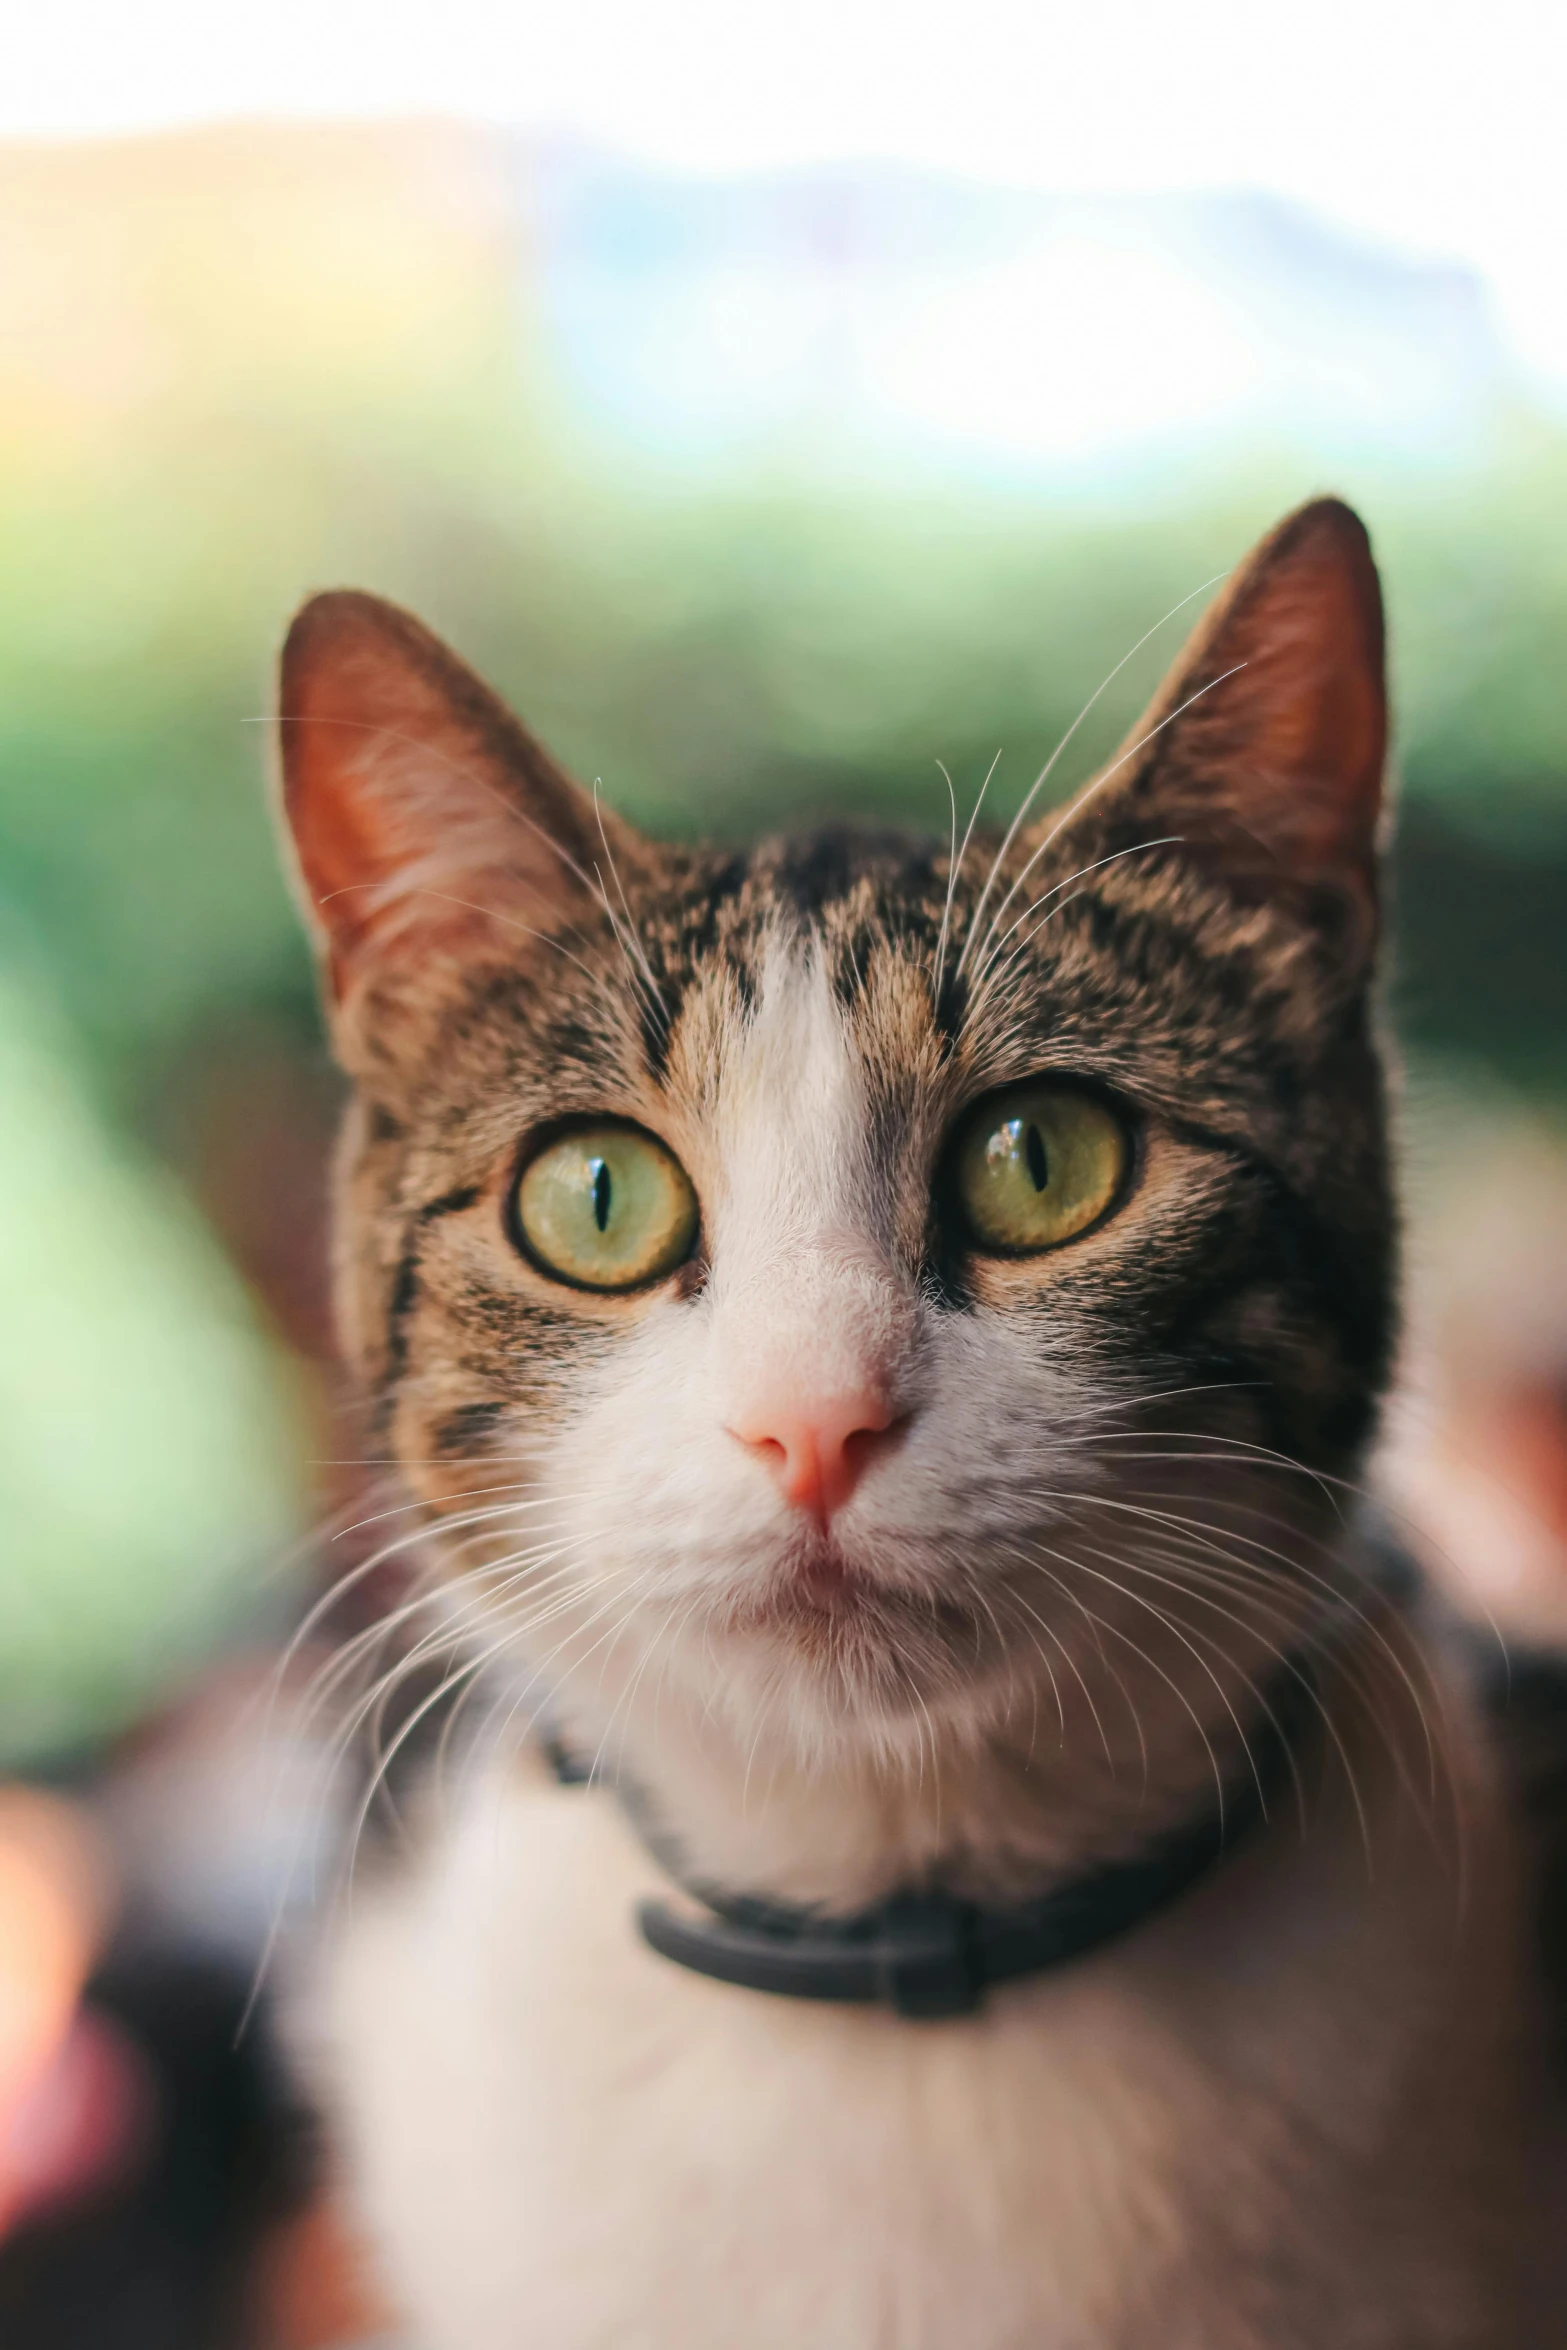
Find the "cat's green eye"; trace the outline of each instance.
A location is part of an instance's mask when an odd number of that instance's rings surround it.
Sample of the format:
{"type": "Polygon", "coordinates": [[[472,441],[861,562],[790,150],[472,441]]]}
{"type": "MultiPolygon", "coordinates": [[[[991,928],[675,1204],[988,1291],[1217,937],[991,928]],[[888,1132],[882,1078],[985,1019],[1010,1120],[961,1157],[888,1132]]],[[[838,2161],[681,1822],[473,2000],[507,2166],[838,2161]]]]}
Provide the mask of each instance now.
{"type": "Polygon", "coordinates": [[[523,1168],[515,1193],[515,1225],[528,1253],[546,1272],[577,1286],[604,1291],[631,1290],[666,1276],[688,1257],[697,1234],[698,1208],[692,1185],[680,1164],[658,1140],[631,1126],[596,1121],[574,1127],[550,1140],[523,1168]]]}
{"type": "Polygon", "coordinates": [[[1024,1255],[1046,1251],[1081,1234],[1105,1213],[1123,1188],[1130,1163],[1130,1143],[1124,1124],[1097,1097],[1043,1080],[1010,1089],[979,1104],[960,1131],[953,1164],[954,1191],[973,1242],[990,1253],[1024,1255]]]}

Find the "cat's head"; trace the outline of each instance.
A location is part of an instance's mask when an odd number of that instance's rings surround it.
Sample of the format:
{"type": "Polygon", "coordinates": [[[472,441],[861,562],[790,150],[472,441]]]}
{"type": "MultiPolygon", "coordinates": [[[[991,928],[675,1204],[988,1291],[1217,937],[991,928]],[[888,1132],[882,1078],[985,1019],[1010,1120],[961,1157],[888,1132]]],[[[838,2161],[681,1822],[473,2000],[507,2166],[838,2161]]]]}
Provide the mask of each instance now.
{"type": "Polygon", "coordinates": [[[961,848],[836,832],[735,852],[654,845],[569,782],[484,686],[414,620],[362,594],[320,596],[295,621],[282,664],[283,793],[353,1106],[342,1156],[338,1246],[342,1331],[404,1477],[445,1528],[436,1549],[491,1639],[555,1681],[682,1692],[747,1735],[911,1752],[928,1733],[978,1737],[1017,1719],[1113,1714],[1117,1689],[1152,1666],[1195,1720],[1311,1626],[1334,1578],[1328,1531],[1372,1425],[1393,1331],[1393,1254],[1382,1093],[1370,1008],[1385,721],[1380,598],[1364,529],[1343,505],[1320,501],[1287,520],[1232,581],[1121,754],[1072,804],[961,848]]]}

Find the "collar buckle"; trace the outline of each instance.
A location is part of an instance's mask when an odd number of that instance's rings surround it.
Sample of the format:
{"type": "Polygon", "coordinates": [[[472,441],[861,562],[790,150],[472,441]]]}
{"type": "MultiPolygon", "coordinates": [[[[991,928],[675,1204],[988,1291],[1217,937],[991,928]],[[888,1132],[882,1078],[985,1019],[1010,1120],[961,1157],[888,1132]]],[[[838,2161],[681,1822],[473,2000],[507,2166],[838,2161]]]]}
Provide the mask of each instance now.
{"type": "Polygon", "coordinates": [[[887,1901],[879,1916],[874,1961],[876,1994],[880,2001],[906,2019],[933,2020],[975,2012],[981,2004],[985,1985],[970,1906],[938,1892],[909,1892],[887,1901]]]}

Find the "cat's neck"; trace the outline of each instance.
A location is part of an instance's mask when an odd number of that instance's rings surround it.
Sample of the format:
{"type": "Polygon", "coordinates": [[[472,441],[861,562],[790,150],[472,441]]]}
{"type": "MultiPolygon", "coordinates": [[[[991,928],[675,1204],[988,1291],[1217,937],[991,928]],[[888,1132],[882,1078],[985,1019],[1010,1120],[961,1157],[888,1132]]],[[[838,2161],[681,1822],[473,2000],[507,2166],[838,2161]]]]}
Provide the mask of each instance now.
{"type": "Polygon", "coordinates": [[[1114,1717],[1084,1688],[1055,1711],[993,1722],[979,1733],[932,1718],[906,1748],[860,1746],[803,1756],[786,1738],[749,1735],[667,1685],[646,1702],[635,1685],[595,1684],[590,1697],[564,1689],[562,1720],[576,1752],[595,1758],[595,1775],[622,1782],[634,1814],[691,1881],[844,1912],[870,1905],[905,1887],[934,1883],[984,1903],[1024,1901],[1104,1863],[1135,1855],[1165,1833],[1213,1811],[1252,1769],[1257,1733],[1277,1716],[1281,1678],[1304,1674],[1308,1703],[1295,1702],[1288,1740],[1298,1765],[1287,1802],[1344,1753],[1346,1708],[1378,1713],[1377,1736],[1385,1741],[1391,1713],[1411,1713],[1411,1747],[1427,1735],[1409,1701],[1420,1672],[1411,1635],[1393,1610],[1381,1605],[1332,1626],[1285,1659],[1249,1650],[1220,1670],[1208,1659],[1182,1675],[1160,1656],[1119,1668],[1120,1714],[1114,1717]]]}

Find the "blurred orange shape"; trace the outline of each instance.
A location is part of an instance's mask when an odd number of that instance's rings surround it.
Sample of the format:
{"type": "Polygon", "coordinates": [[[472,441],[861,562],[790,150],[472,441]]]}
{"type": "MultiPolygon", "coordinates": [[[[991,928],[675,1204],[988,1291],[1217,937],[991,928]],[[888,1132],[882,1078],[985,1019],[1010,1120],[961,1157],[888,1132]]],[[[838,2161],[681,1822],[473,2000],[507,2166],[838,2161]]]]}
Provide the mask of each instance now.
{"type": "Polygon", "coordinates": [[[88,2095],[87,2072],[46,2087],[70,2040],[78,2001],[103,1929],[109,1904],[108,1874],[89,1826],[74,1807],[59,1798],[20,1788],[0,1788],[0,2227],[19,2204],[30,2199],[39,2155],[55,2160],[60,2135],[77,2131],[88,2095]]]}

